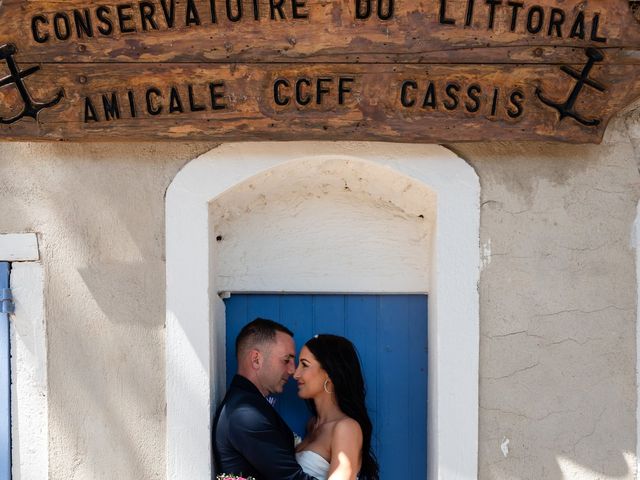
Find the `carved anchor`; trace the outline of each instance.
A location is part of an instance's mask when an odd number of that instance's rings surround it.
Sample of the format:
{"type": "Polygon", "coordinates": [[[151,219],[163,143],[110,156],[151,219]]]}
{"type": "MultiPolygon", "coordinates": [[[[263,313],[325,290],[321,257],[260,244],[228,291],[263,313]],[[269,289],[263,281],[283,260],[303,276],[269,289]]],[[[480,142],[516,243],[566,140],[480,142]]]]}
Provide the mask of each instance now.
{"type": "Polygon", "coordinates": [[[34,66],[20,71],[13,56],[17,51],[16,45],[11,44],[0,45],[0,60],[6,60],[9,70],[12,74],[0,79],[0,87],[14,84],[18,90],[24,103],[24,109],[20,114],[8,119],[0,118],[0,124],[10,124],[15,122],[26,116],[30,117],[36,120],[38,115],[41,110],[54,106],[61,100],[64,95],[64,91],[62,88],[53,100],[45,103],[33,100],[24,83],[23,79],[39,70],[41,66],[34,66]]]}
{"type": "Polygon", "coordinates": [[[599,82],[588,77],[589,74],[595,63],[604,60],[604,53],[593,47],[586,48],[586,54],[589,59],[581,73],[572,68],[563,65],[560,69],[578,81],[572,91],[568,99],[563,103],[554,102],[544,97],[540,88],[536,88],[536,95],[543,103],[557,110],[560,114],[560,120],[569,117],[586,126],[595,126],[599,125],[601,120],[597,119],[586,119],[575,111],[574,106],[577,99],[581,91],[585,85],[589,86],[601,92],[606,90],[605,86],[599,82]]]}

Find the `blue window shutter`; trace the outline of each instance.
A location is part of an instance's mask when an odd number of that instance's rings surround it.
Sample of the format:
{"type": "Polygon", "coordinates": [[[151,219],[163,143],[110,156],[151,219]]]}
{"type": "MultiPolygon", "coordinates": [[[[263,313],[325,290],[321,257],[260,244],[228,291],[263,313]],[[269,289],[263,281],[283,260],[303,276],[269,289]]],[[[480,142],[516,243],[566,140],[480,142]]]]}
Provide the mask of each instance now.
{"type": "Polygon", "coordinates": [[[6,262],[0,262],[0,478],[9,480],[11,477],[11,425],[10,416],[11,408],[10,403],[11,395],[10,382],[11,384],[10,365],[10,344],[9,313],[13,311],[13,305],[11,301],[11,297],[9,280],[10,264],[6,262]]]}

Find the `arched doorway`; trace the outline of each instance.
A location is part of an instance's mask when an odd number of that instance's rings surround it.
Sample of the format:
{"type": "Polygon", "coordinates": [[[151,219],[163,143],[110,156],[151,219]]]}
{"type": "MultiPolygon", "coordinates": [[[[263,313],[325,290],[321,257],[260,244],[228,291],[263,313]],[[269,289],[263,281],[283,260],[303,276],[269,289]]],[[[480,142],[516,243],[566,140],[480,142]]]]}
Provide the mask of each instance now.
{"type": "MultiPolygon", "coordinates": [[[[170,479],[209,479],[211,474],[210,453],[210,416],[224,389],[224,307],[218,293],[228,290],[263,291],[344,291],[354,292],[429,291],[429,391],[428,432],[430,477],[476,478],[477,469],[478,357],[479,185],[474,170],[449,150],[436,146],[357,143],[299,143],[252,143],[224,145],[191,162],[175,178],[167,193],[167,473],[170,479]],[[348,203],[332,202],[348,217],[367,203],[373,220],[393,208],[411,218],[406,228],[425,233],[412,247],[409,234],[395,245],[398,257],[377,272],[385,273],[375,280],[376,267],[394,256],[377,254],[378,242],[372,242],[369,252],[362,249],[362,237],[357,234],[358,222],[341,220],[320,241],[344,239],[342,249],[353,250],[352,244],[359,243],[360,252],[371,260],[368,268],[374,275],[332,276],[332,264],[324,262],[308,265],[296,276],[276,273],[282,262],[265,267],[267,257],[259,252],[269,241],[257,242],[248,233],[234,237],[217,231],[238,205],[259,205],[266,191],[280,191],[278,185],[290,185],[285,202],[298,196],[308,208],[324,189],[336,199],[357,191],[361,201],[348,203]],[[406,255],[413,247],[420,255],[406,255]],[[257,262],[246,256],[253,254],[262,260],[257,262]],[[415,262],[402,262],[402,254],[415,262]],[[244,252],[241,263],[236,253],[244,252]]],[[[317,240],[306,231],[293,245],[308,247],[317,240]]],[[[305,255],[287,255],[297,268],[305,255]]],[[[358,265],[351,265],[351,271],[358,272],[358,265]]],[[[254,232],[265,233],[263,226],[254,232]]]]}

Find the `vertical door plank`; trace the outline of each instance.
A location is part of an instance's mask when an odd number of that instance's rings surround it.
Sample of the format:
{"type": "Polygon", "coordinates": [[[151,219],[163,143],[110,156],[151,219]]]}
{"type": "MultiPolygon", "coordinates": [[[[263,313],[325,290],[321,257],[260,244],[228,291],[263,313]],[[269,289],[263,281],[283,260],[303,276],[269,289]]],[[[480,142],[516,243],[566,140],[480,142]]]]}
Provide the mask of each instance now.
{"type": "Polygon", "coordinates": [[[379,455],[381,469],[380,478],[410,478],[409,474],[408,437],[408,430],[411,423],[408,408],[407,387],[410,380],[409,373],[407,345],[408,309],[406,298],[402,296],[381,296],[379,304],[378,349],[379,382],[382,387],[378,389],[378,399],[379,411],[378,415],[379,455]]]}
{"type": "Polygon", "coordinates": [[[410,419],[408,446],[410,462],[410,478],[427,478],[427,408],[427,343],[428,338],[427,319],[427,296],[412,295],[408,297],[408,350],[409,354],[408,365],[411,380],[408,384],[408,392],[410,419]]]}
{"type": "Polygon", "coordinates": [[[226,362],[226,386],[228,388],[237,369],[237,362],[235,354],[235,340],[241,329],[247,322],[247,306],[248,300],[245,295],[233,295],[229,298],[225,299],[226,313],[226,350],[225,354],[226,362]]]}
{"type": "Polygon", "coordinates": [[[314,295],[314,334],[329,334],[344,335],[345,327],[345,295],[314,295]]]}
{"type": "Polygon", "coordinates": [[[374,425],[372,444],[376,452],[379,448],[378,441],[379,437],[377,429],[378,402],[377,335],[378,296],[370,295],[349,295],[347,299],[347,319],[345,336],[353,342],[357,350],[361,360],[367,393],[367,406],[370,417],[374,425]]]}
{"type": "Polygon", "coordinates": [[[280,295],[272,294],[262,294],[258,295],[247,295],[247,323],[253,320],[257,317],[261,317],[277,321],[280,317],[280,295]]]}
{"type": "MultiPolygon", "coordinates": [[[[311,295],[280,295],[280,317],[273,320],[279,321],[293,332],[296,345],[296,363],[301,348],[312,335],[311,319],[313,309],[311,295]]],[[[297,383],[292,377],[285,387],[283,394],[278,396],[276,408],[294,432],[303,438],[307,421],[310,415],[310,411],[306,404],[297,397],[297,383]]]]}

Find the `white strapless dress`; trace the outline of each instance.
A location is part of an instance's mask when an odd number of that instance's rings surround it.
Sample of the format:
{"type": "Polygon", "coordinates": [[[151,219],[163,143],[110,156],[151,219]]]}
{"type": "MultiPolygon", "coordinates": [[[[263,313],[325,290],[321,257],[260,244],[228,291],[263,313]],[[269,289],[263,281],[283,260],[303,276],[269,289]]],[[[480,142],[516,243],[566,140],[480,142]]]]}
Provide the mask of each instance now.
{"type": "Polygon", "coordinates": [[[310,450],[303,450],[303,451],[296,453],[296,460],[306,474],[310,475],[320,480],[327,480],[330,468],[330,463],[325,460],[322,456],[315,452],[310,450]]]}

